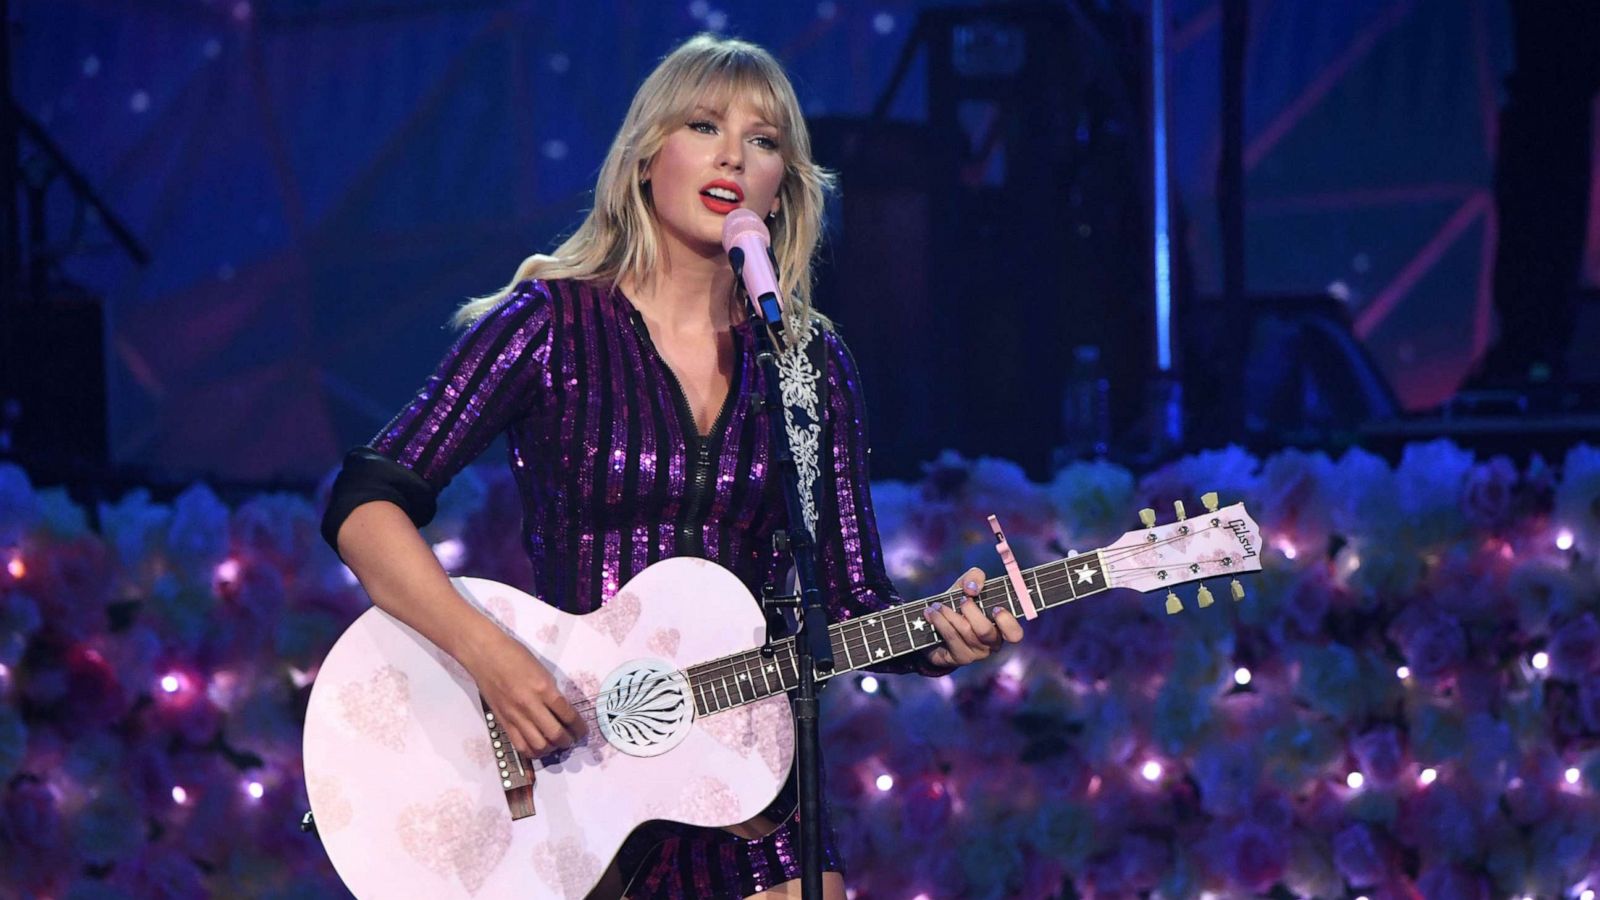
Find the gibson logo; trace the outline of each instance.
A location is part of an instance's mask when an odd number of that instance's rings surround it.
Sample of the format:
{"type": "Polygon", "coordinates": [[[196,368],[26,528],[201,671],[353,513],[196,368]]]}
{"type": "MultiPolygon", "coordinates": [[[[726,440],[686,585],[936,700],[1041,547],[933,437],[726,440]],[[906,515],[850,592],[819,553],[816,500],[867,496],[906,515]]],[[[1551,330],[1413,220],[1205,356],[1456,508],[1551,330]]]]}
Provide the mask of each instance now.
{"type": "Polygon", "coordinates": [[[1256,555],[1248,528],[1243,520],[1230,520],[1229,526],[1242,546],[1246,551],[1243,558],[1250,558],[1256,555]]]}

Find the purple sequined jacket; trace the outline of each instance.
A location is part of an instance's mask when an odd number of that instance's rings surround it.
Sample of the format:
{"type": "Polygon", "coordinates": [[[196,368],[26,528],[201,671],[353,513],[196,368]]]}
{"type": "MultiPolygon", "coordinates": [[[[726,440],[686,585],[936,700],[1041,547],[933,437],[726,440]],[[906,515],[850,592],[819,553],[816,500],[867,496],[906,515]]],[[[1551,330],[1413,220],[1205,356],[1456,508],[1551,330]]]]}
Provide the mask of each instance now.
{"type": "MultiPolygon", "coordinates": [[[[734,370],[729,395],[709,434],[700,436],[676,376],[655,350],[642,317],[622,293],[591,283],[526,281],[463,334],[413,400],[375,437],[371,448],[421,475],[437,492],[503,432],[523,507],[524,539],[538,597],[565,611],[584,614],[609,600],[629,579],[654,561],[685,554],[712,559],[735,573],[757,597],[764,583],[783,584],[789,562],[773,549],[772,534],[787,521],[779,479],[769,464],[770,424],[756,400],[765,395],[750,322],[734,326],[734,370]]],[[[854,362],[836,333],[823,331],[827,408],[819,463],[827,480],[818,512],[818,559],[822,591],[835,621],[900,603],[886,575],[868,488],[868,464],[861,392],[854,362]]],[[[904,657],[874,668],[883,671],[934,671],[904,657]]]]}

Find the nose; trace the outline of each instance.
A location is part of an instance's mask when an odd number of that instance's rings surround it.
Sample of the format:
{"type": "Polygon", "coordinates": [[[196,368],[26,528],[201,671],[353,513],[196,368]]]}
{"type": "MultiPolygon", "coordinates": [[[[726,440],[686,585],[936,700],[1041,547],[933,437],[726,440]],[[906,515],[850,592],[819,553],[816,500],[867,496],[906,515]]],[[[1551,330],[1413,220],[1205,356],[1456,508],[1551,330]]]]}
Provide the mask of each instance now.
{"type": "Polygon", "coordinates": [[[742,140],[730,134],[722,141],[718,154],[718,168],[728,168],[734,171],[742,171],[743,167],[744,145],[742,140]]]}

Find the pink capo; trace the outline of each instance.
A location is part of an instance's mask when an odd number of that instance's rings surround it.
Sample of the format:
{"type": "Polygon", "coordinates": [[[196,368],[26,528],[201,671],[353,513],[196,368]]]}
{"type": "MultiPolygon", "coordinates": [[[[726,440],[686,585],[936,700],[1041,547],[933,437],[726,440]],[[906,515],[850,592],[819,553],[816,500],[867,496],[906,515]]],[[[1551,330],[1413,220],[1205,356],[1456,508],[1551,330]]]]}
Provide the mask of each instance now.
{"type": "Polygon", "coordinates": [[[1023,579],[1013,554],[1003,534],[996,516],[992,515],[987,518],[997,541],[997,549],[1012,585],[1019,599],[1024,618],[1030,620],[1036,618],[1038,614],[1033,604],[1030,593],[1023,579]]]}

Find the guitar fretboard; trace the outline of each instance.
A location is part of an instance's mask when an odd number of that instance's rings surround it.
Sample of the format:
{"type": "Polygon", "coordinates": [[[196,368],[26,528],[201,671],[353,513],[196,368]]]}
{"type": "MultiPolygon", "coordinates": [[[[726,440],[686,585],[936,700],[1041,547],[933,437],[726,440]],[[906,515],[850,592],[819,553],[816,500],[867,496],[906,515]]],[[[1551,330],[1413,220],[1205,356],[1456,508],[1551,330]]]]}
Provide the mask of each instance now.
{"type": "MultiPolygon", "coordinates": [[[[942,641],[924,611],[935,601],[951,607],[957,599],[967,600],[961,590],[955,590],[831,625],[829,634],[836,669],[820,680],[882,663],[936,645],[942,641]]],[[[753,650],[687,668],[697,715],[708,715],[788,691],[799,685],[796,651],[793,636],[774,643],[771,655],[753,650]]],[[[1037,611],[1062,605],[1107,588],[1101,553],[1096,551],[1021,571],[1037,611]]],[[[1001,606],[1020,618],[1023,609],[1008,576],[990,577],[976,600],[986,610],[1001,606]]]]}

